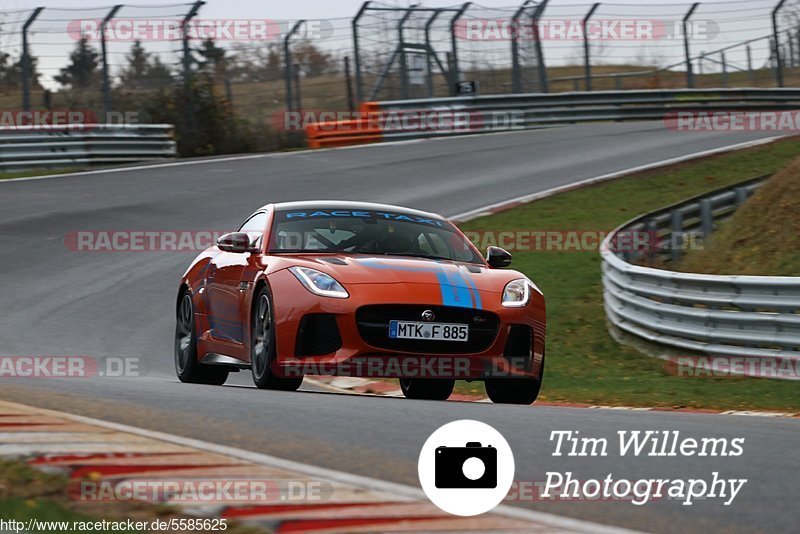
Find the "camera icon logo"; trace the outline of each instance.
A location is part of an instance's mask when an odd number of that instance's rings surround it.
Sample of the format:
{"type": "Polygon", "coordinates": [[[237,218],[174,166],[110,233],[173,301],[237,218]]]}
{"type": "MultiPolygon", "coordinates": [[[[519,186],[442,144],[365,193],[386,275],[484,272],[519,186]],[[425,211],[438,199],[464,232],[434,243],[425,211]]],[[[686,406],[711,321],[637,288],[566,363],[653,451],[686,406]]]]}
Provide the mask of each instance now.
{"type": "Polygon", "coordinates": [[[468,442],[465,447],[453,447],[439,446],[435,452],[435,487],[440,488],[497,488],[497,450],[490,445],[483,447],[480,442],[468,442]]]}
{"type": "Polygon", "coordinates": [[[462,420],[449,423],[436,430],[427,440],[421,450],[418,465],[418,472],[422,488],[432,503],[447,513],[460,516],[473,516],[488,512],[503,501],[512,485],[514,478],[514,461],[513,454],[505,438],[490,425],[475,420],[462,420]]]}

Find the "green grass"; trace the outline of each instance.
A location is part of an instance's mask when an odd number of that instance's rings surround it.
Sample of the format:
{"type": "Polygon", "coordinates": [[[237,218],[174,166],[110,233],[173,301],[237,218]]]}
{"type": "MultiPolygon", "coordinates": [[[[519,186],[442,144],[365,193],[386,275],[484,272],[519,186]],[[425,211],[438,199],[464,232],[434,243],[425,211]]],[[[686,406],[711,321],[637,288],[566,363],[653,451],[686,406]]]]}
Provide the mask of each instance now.
{"type": "Polygon", "coordinates": [[[16,172],[0,172],[0,180],[17,178],[41,176],[56,174],[64,174],[79,171],[83,169],[45,169],[43,170],[20,171],[16,172]]]}
{"type": "MultiPolygon", "coordinates": [[[[800,396],[797,382],[742,378],[689,378],[672,376],[665,371],[664,362],[616,343],[607,332],[602,297],[600,252],[516,252],[513,266],[533,279],[543,291],[547,301],[547,370],[540,400],[544,401],[620,405],[732,409],[761,409],[791,411],[800,409],[800,396]]],[[[609,231],[635,216],[702,193],[779,169],[800,156],[800,142],[790,139],[759,147],[647,172],[555,196],[461,225],[464,230],[560,230],[609,231]]],[[[480,391],[480,385],[459,383],[458,392],[480,391]]]]}

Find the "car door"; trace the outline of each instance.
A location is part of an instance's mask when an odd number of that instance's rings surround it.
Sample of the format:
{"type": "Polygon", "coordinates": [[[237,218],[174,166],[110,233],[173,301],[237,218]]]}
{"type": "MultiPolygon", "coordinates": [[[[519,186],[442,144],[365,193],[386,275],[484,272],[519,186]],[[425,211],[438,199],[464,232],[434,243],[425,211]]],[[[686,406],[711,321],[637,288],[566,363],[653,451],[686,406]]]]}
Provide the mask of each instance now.
{"type": "MultiPolygon", "coordinates": [[[[235,253],[221,251],[210,261],[206,277],[209,321],[212,337],[216,340],[232,344],[240,348],[244,345],[244,336],[248,329],[244,322],[248,316],[245,301],[249,282],[253,281],[253,269],[257,270],[259,254],[249,253],[235,253]]],[[[266,212],[259,212],[250,217],[238,231],[249,234],[252,244],[260,244],[263,238],[268,216],[266,212]]]]}

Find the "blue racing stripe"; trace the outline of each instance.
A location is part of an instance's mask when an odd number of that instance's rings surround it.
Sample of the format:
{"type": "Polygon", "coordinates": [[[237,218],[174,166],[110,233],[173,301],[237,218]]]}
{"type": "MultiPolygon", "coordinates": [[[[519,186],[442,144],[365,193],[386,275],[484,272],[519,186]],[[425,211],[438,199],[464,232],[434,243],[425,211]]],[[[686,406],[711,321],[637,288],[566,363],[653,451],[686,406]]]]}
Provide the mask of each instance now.
{"type": "Polygon", "coordinates": [[[430,267],[411,267],[383,264],[379,259],[363,259],[358,262],[372,268],[417,272],[429,272],[435,274],[440,288],[443,305],[456,307],[482,309],[482,303],[478,289],[470,276],[466,275],[459,269],[455,269],[449,274],[444,266],[438,265],[430,267]]]}

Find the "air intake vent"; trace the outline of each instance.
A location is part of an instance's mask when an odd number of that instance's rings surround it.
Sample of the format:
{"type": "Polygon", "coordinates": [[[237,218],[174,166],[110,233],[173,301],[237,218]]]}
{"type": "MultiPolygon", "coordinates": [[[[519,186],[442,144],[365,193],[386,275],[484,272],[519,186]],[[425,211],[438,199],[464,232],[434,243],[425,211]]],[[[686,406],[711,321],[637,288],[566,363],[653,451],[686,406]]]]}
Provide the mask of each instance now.
{"type": "Polygon", "coordinates": [[[335,352],[341,348],[342,342],[336,321],[335,316],[331,314],[310,314],[303,317],[298,330],[296,348],[295,352],[297,357],[308,356],[316,356],[329,354],[335,352]]]}

